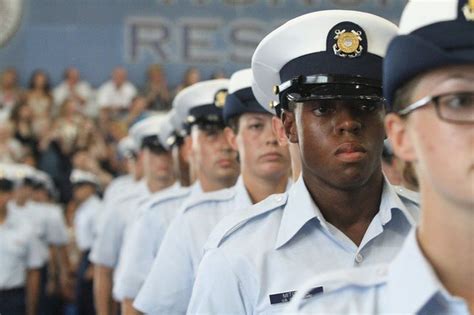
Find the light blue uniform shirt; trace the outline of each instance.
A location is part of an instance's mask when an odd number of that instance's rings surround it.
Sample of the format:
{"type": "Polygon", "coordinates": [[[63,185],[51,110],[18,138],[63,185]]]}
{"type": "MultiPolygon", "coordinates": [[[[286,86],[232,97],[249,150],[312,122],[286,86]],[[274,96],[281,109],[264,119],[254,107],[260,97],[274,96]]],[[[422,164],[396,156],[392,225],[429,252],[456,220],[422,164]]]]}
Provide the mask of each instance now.
{"type": "Polygon", "coordinates": [[[167,228],[172,219],[178,214],[182,205],[189,200],[197,197],[202,191],[201,187],[199,183],[195,183],[189,188],[185,188],[180,186],[173,189],[162,194],[158,193],[150,202],[141,209],[138,217],[130,227],[120,254],[118,266],[117,267],[113,289],[113,295],[116,300],[121,301],[127,298],[132,300],[137,295],[151,268],[154,259],[157,253],[167,228]]]}
{"type": "Polygon", "coordinates": [[[12,212],[8,211],[6,220],[0,226],[0,290],[12,289],[26,286],[26,273],[28,269],[37,269],[42,267],[45,262],[45,258],[44,251],[36,233],[32,229],[31,224],[23,218],[13,218],[12,212]]]}
{"type": "Polygon", "coordinates": [[[364,268],[340,271],[310,280],[306,285],[290,304],[287,310],[289,314],[414,314],[420,315],[443,314],[469,314],[468,305],[460,298],[454,297],[448,293],[441,283],[432,267],[424,256],[417,242],[416,233],[412,231],[401,249],[399,254],[392,263],[364,268]],[[326,289],[323,293],[304,298],[302,295],[310,288],[323,282],[326,289]]]}
{"type": "Polygon", "coordinates": [[[68,242],[68,238],[67,231],[61,209],[54,205],[50,205],[43,203],[39,203],[31,201],[26,202],[26,204],[22,206],[13,201],[10,201],[7,206],[8,210],[11,214],[13,219],[19,219],[31,225],[32,230],[41,243],[41,245],[45,261],[49,259],[49,253],[48,249],[49,245],[58,246],[66,245],[68,242]]]}
{"type": "Polygon", "coordinates": [[[102,209],[103,205],[100,199],[96,195],[92,195],[80,205],[76,210],[73,223],[74,227],[75,233],[76,244],[79,250],[83,251],[90,250],[93,244],[94,239],[96,232],[96,228],[97,220],[98,216],[102,209]]]}
{"type": "Polygon", "coordinates": [[[146,183],[140,182],[137,186],[122,193],[122,198],[109,202],[104,214],[100,221],[101,226],[98,230],[97,237],[95,238],[92,250],[89,256],[89,260],[95,264],[102,265],[111,268],[115,268],[117,264],[124,237],[126,226],[135,220],[133,219],[137,216],[140,203],[145,202],[151,195],[146,183]]]}
{"type": "Polygon", "coordinates": [[[135,180],[133,176],[129,174],[123,175],[113,179],[107,187],[104,192],[102,200],[106,206],[109,200],[120,199],[120,196],[125,192],[131,187],[135,186],[139,182],[135,180]]]}
{"type": "Polygon", "coordinates": [[[184,211],[175,218],[167,231],[162,244],[148,276],[134,302],[134,307],[147,314],[185,314],[190,297],[197,269],[203,255],[203,248],[212,230],[221,219],[232,211],[248,208],[252,203],[241,177],[232,188],[202,194],[191,203],[187,203],[184,211]]]}
{"type": "Polygon", "coordinates": [[[359,247],[355,245],[347,236],[325,220],[309,193],[301,176],[288,193],[272,196],[241,213],[223,220],[213,232],[206,246],[207,252],[200,264],[190,304],[188,310],[188,314],[262,314],[281,313],[283,309],[294,293],[307,279],[315,275],[339,269],[369,265],[389,261],[395,256],[415,222],[418,211],[417,203],[399,196],[388,183],[384,184],[379,211],[372,220],[359,247]]]}

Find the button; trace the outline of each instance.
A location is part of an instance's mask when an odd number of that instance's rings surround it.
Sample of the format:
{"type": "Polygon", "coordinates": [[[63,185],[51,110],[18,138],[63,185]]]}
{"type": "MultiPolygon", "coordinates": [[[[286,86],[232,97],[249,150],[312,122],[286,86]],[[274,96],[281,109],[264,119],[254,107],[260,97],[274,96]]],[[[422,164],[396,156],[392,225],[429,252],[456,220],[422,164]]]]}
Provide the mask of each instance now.
{"type": "Polygon", "coordinates": [[[355,260],[357,263],[361,263],[363,261],[363,257],[360,253],[356,255],[355,260]]]}

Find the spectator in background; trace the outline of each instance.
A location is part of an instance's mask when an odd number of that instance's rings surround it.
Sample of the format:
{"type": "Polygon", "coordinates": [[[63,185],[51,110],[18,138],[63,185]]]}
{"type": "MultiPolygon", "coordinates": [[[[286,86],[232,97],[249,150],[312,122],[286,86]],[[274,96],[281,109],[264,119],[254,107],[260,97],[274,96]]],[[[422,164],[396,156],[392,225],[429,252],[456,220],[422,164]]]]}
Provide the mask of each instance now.
{"type": "Polygon", "coordinates": [[[24,102],[19,102],[12,110],[10,116],[10,120],[14,129],[14,135],[15,139],[19,141],[23,146],[25,150],[31,154],[36,157],[38,156],[37,145],[37,138],[34,131],[33,126],[33,119],[34,119],[32,110],[30,106],[24,102]]]}
{"type": "Polygon", "coordinates": [[[127,110],[133,98],[137,93],[135,86],[127,80],[127,72],[125,68],[121,67],[117,67],[113,70],[111,80],[107,81],[100,86],[97,93],[97,101],[98,105],[101,110],[101,115],[107,114],[106,117],[101,117],[101,119],[105,118],[109,118],[108,116],[123,112],[127,110]]]}
{"type": "Polygon", "coordinates": [[[198,68],[194,67],[189,67],[186,71],[183,77],[182,83],[176,88],[174,95],[178,94],[181,90],[198,82],[201,80],[201,74],[198,68]]]}
{"type": "Polygon", "coordinates": [[[137,95],[139,96],[134,97],[131,103],[127,118],[126,119],[127,126],[129,127],[131,126],[138,121],[146,117],[147,115],[148,110],[150,109],[150,105],[149,100],[146,96],[141,95],[137,95]]]}
{"type": "Polygon", "coordinates": [[[113,70],[111,79],[101,85],[97,92],[97,104],[99,108],[99,126],[102,132],[105,134],[109,133],[109,130],[114,121],[121,120],[123,119],[133,98],[137,93],[135,86],[127,80],[127,71],[122,67],[117,67],[113,70]]]}
{"type": "Polygon", "coordinates": [[[23,90],[18,86],[17,79],[17,71],[13,68],[8,68],[4,70],[0,77],[0,116],[7,117],[10,111],[16,103],[20,101],[23,96],[23,90]]]}
{"type": "Polygon", "coordinates": [[[21,143],[13,137],[14,129],[12,123],[7,120],[0,120],[0,162],[7,163],[12,163],[20,161],[23,155],[23,149],[21,143]]]}
{"type": "Polygon", "coordinates": [[[157,64],[154,64],[149,66],[147,74],[147,82],[145,87],[143,93],[150,104],[150,109],[157,111],[168,111],[171,105],[170,100],[170,94],[166,77],[166,75],[161,66],[157,64]]]}
{"type": "Polygon", "coordinates": [[[33,112],[33,126],[34,132],[41,136],[42,136],[48,127],[52,110],[53,102],[53,98],[51,92],[50,79],[46,72],[42,70],[35,70],[30,78],[29,87],[26,97],[27,104],[29,105],[33,112]]]}
{"type": "Polygon", "coordinates": [[[210,79],[212,80],[213,79],[223,79],[228,78],[228,77],[223,69],[217,69],[217,70],[213,72],[210,79]]]}
{"type": "Polygon", "coordinates": [[[75,102],[78,109],[83,113],[90,99],[92,94],[92,90],[90,85],[85,81],[81,80],[80,73],[78,69],[74,67],[70,67],[65,70],[64,75],[64,80],[54,89],[53,93],[55,105],[58,107],[63,104],[65,100],[69,99],[75,102]]]}

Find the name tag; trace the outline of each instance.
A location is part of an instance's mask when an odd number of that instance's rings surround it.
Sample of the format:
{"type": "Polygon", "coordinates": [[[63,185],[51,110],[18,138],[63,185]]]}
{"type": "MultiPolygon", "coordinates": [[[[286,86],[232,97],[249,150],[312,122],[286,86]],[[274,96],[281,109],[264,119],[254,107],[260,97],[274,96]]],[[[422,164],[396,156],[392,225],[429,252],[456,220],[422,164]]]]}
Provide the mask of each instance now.
{"type": "MultiPolygon", "coordinates": [[[[269,295],[271,305],[277,304],[286,303],[290,302],[292,298],[296,293],[296,291],[290,291],[286,292],[269,295]]],[[[324,287],[321,286],[313,288],[303,297],[306,299],[323,292],[323,288],[324,287]]]]}

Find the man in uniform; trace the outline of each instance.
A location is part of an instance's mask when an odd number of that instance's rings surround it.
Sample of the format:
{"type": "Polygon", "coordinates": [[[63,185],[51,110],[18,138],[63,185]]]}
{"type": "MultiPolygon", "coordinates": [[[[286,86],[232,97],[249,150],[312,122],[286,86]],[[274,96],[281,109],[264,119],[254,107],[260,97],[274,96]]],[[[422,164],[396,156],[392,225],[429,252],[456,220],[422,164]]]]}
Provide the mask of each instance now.
{"type": "Polygon", "coordinates": [[[392,112],[385,119],[385,125],[395,153],[402,159],[413,164],[419,179],[421,202],[420,226],[409,234],[399,254],[391,264],[364,269],[344,271],[310,280],[314,283],[326,283],[325,293],[308,299],[302,297],[308,290],[301,290],[301,295],[294,302],[289,313],[388,314],[474,314],[474,253],[473,249],[474,231],[474,169],[473,165],[474,115],[474,1],[412,0],[407,5],[401,18],[400,33],[390,44],[384,64],[384,94],[391,105],[392,112]]]}
{"type": "MultiPolygon", "coordinates": [[[[265,37],[255,51],[252,61],[252,69],[256,83],[262,92],[270,93],[275,85],[274,92],[278,93],[284,127],[290,142],[299,144],[302,167],[302,175],[288,193],[273,196],[249,209],[247,217],[237,215],[222,220],[209,239],[208,250],[200,265],[188,312],[192,314],[256,314],[281,312],[294,293],[309,276],[347,267],[358,267],[391,260],[398,251],[405,237],[415,223],[414,215],[418,209],[414,202],[398,195],[384,177],[381,170],[381,158],[384,137],[383,120],[385,112],[381,86],[382,62],[388,42],[396,33],[397,27],[385,19],[367,13],[337,10],[316,12],[298,17],[286,23],[265,37]]],[[[313,293],[322,291],[322,286],[313,287],[313,293]]]]}
{"type": "Polygon", "coordinates": [[[137,309],[147,314],[185,314],[190,297],[197,268],[202,257],[204,244],[215,225],[225,216],[234,211],[243,210],[252,204],[259,202],[271,194],[285,192],[288,185],[288,176],[290,172],[289,153],[286,147],[279,146],[275,134],[272,129],[272,116],[259,105],[251,90],[252,77],[251,68],[235,72],[230,79],[228,94],[224,104],[215,104],[219,106],[224,105],[223,112],[224,120],[228,127],[224,131],[229,142],[239,155],[241,175],[235,186],[229,189],[203,194],[192,203],[188,203],[181,214],[176,217],[167,231],[152,268],[134,304],[137,309]]]}
{"type": "Polygon", "coordinates": [[[195,175],[197,181],[187,192],[182,190],[177,194],[166,194],[156,200],[143,211],[138,219],[133,225],[124,248],[124,254],[120,259],[119,271],[114,288],[114,294],[122,303],[122,311],[126,314],[135,314],[132,304],[150,270],[153,260],[157,253],[166,230],[170,222],[179,211],[181,204],[194,199],[202,193],[233,186],[238,175],[238,165],[235,152],[230,146],[223,133],[222,110],[214,105],[216,95],[228,89],[228,80],[211,80],[198,83],[181,91],[174,99],[173,106],[177,114],[172,120],[185,124],[188,135],[184,137],[182,150],[190,151],[190,172],[195,175]]]}
{"type": "Polygon", "coordinates": [[[45,260],[44,251],[40,242],[26,218],[19,220],[8,210],[7,205],[12,198],[15,184],[19,182],[18,174],[18,170],[15,165],[9,164],[0,164],[0,260],[1,264],[0,273],[0,313],[12,315],[33,315],[37,314],[37,310],[40,281],[40,268],[44,266],[45,260]]]}
{"type": "Polygon", "coordinates": [[[171,134],[173,129],[168,116],[154,115],[137,122],[129,132],[135,143],[141,147],[139,152],[142,156],[145,178],[142,182],[119,194],[123,197],[118,198],[114,208],[108,208],[102,219],[102,225],[95,240],[94,245],[89,258],[94,265],[94,281],[95,301],[98,312],[105,315],[112,314],[112,300],[113,274],[118,262],[119,256],[122,246],[127,225],[135,220],[138,214],[139,205],[149,199],[151,195],[168,189],[172,189],[175,178],[170,150],[165,142],[171,134]]]}

